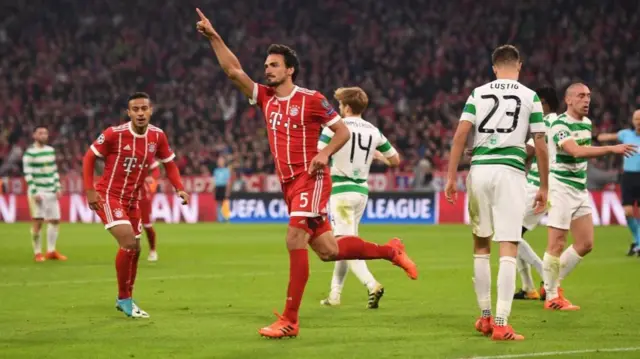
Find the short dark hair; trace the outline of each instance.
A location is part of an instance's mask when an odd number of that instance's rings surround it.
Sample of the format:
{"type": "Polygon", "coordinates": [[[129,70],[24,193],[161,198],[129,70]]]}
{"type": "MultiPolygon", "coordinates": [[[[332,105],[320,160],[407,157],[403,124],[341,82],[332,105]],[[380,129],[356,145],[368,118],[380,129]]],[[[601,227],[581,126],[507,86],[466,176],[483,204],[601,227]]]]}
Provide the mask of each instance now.
{"type": "Polygon", "coordinates": [[[293,68],[292,80],[295,81],[299,72],[300,68],[300,63],[296,51],[289,47],[285,45],[281,44],[271,44],[267,50],[267,54],[270,55],[275,54],[284,56],[284,61],[286,68],[293,68]]]}
{"type": "Polygon", "coordinates": [[[559,98],[556,91],[553,87],[549,86],[545,86],[537,89],[535,91],[539,98],[543,99],[549,106],[550,110],[554,112],[558,111],[560,103],[559,98]]]}
{"type": "Polygon", "coordinates": [[[148,94],[145,92],[135,92],[129,96],[127,100],[127,104],[131,101],[137,99],[146,99],[151,100],[149,94],[148,94]]]}
{"type": "Polygon", "coordinates": [[[499,65],[517,62],[521,61],[520,60],[520,55],[518,50],[515,46],[511,45],[503,45],[498,47],[493,51],[492,56],[492,61],[493,65],[499,65]]]}
{"type": "Polygon", "coordinates": [[[33,132],[34,134],[38,129],[42,128],[48,130],[48,127],[44,125],[40,124],[39,124],[35,126],[34,125],[33,132]]]}

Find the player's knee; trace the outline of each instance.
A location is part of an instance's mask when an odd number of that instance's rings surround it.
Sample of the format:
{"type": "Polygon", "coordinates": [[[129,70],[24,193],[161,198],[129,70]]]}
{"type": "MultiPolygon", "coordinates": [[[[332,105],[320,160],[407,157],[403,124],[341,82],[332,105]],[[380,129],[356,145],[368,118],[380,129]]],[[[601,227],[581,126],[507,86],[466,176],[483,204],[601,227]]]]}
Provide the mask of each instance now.
{"type": "Polygon", "coordinates": [[[57,227],[59,226],[60,222],[59,220],[50,220],[48,223],[48,225],[52,226],[57,227]]]}
{"type": "Polygon", "coordinates": [[[583,257],[588,254],[593,250],[594,242],[593,240],[585,240],[587,241],[575,242],[573,246],[577,253],[582,257],[583,257]]]}
{"type": "Polygon", "coordinates": [[[633,206],[625,206],[623,207],[624,211],[626,217],[634,217],[634,210],[633,206]]]}
{"type": "Polygon", "coordinates": [[[318,256],[322,261],[326,262],[330,262],[335,261],[338,257],[338,253],[339,251],[337,243],[334,241],[332,242],[326,243],[326,244],[323,248],[316,250],[316,252],[318,256]]]}
{"type": "Polygon", "coordinates": [[[554,255],[560,255],[564,249],[566,245],[566,234],[557,232],[558,231],[554,231],[549,233],[547,249],[547,252],[554,255]]]}
{"type": "Polygon", "coordinates": [[[308,226],[306,218],[296,218],[292,217],[290,221],[289,227],[287,232],[286,241],[287,247],[289,250],[306,248],[310,234],[311,230],[308,226]]]}
{"type": "Polygon", "coordinates": [[[474,253],[477,254],[490,254],[490,250],[491,246],[490,237],[481,237],[474,234],[474,253]]]}

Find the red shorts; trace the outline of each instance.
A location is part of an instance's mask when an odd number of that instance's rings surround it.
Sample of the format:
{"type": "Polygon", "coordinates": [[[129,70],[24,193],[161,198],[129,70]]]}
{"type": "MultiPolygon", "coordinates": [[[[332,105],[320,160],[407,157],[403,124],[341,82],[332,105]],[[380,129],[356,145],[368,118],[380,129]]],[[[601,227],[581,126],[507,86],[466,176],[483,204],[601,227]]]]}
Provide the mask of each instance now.
{"type": "Polygon", "coordinates": [[[107,196],[103,193],[99,193],[103,199],[102,208],[96,212],[104,224],[106,230],[121,224],[130,224],[137,239],[141,236],[142,226],[140,211],[137,201],[133,201],[130,205],[128,200],[123,202],[124,204],[120,203],[119,199],[110,198],[107,202],[107,196]]]}
{"type": "Polygon", "coordinates": [[[152,227],[151,214],[152,203],[151,199],[150,199],[145,196],[143,196],[141,200],[139,202],[139,206],[141,215],[142,225],[144,228],[148,228],[152,227]]]}
{"type": "Polygon", "coordinates": [[[332,229],[327,220],[327,208],[331,192],[332,183],[329,175],[326,170],[317,172],[314,176],[304,172],[297,176],[292,180],[282,184],[282,189],[290,218],[290,226],[303,229],[314,238],[332,229]]]}

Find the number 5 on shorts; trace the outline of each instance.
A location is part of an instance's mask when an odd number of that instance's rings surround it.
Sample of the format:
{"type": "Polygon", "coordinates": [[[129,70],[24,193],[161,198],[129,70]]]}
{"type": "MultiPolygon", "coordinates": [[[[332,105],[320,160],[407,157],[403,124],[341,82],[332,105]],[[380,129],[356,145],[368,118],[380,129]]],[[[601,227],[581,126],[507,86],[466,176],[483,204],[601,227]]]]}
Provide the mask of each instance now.
{"type": "Polygon", "coordinates": [[[308,193],[306,192],[304,192],[300,194],[300,207],[304,208],[307,207],[308,203],[308,193]]]}

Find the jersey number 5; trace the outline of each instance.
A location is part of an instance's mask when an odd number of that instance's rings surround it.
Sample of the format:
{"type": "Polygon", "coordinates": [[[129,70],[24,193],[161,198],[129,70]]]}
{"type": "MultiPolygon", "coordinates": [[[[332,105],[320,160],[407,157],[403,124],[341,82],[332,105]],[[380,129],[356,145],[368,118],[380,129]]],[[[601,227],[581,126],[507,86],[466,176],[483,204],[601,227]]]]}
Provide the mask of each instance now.
{"type": "Polygon", "coordinates": [[[510,127],[506,128],[497,128],[493,129],[485,127],[497,110],[499,106],[500,102],[499,98],[496,95],[490,94],[486,95],[482,95],[481,98],[484,99],[490,99],[494,102],[493,106],[485,118],[483,119],[478,128],[478,132],[483,133],[511,133],[516,129],[520,112],[521,104],[521,100],[518,96],[512,95],[507,95],[501,96],[505,100],[511,100],[516,102],[516,106],[515,111],[511,112],[510,111],[505,113],[508,116],[512,117],[512,123],[510,127]]]}
{"type": "Polygon", "coordinates": [[[350,162],[352,163],[354,162],[356,142],[357,140],[357,144],[360,149],[366,152],[364,162],[366,165],[370,153],[373,137],[372,139],[372,135],[369,135],[368,141],[365,146],[362,141],[362,135],[359,133],[352,133],[351,143],[350,162]]]}

